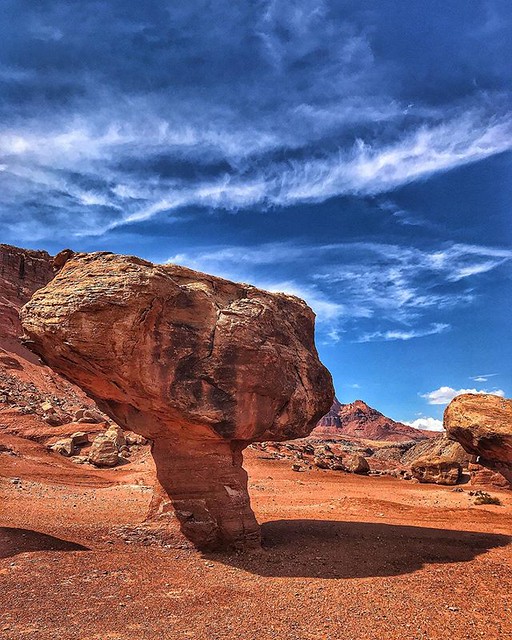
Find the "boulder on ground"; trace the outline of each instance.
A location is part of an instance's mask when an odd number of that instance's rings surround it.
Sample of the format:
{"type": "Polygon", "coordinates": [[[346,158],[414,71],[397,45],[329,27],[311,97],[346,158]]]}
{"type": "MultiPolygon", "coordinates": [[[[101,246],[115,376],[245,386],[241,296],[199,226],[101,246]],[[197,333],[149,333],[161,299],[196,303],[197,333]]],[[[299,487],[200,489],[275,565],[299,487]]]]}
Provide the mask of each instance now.
{"type": "Polygon", "coordinates": [[[98,467],[115,467],[119,462],[118,450],[113,439],[104,434],[100,434],[95,437],[89,452],[88,458],[91,463],[98,467]]]}
{"type": "Polygon", "coordinates": [[[319,456],[315,456],[313,460],[313,464],[318,468],[323,469],[328,469],[330,468],[329,459],[319,456]]]}
{"type": "Polygon", "coordinates": [[[112,440],[116,446],[118,450],[127,445],[123,430],[118,425],[110,425],[106,431],[104,435],[112,440]]]}
{"type": "Polygon", "coordinates": [[[70,437],[73,443],[73,445],[79,447],[79,446],[83,446],[89,443],[88,436],[88,434],[84,432],[80,431],[76,432],[74,432],[70,437]]]}
{"type": "Polygon", "coordinates": [[[130,446],[137,445],[143,445],[147,444],[147,439],[142,436],[138,434],[128,431],[129,432],[124,432],[125,440],[126,440],[126,444],[130,446]]]}
{"type": "Polygon", "coordinates": [[[343,466],[345,470],[351,473],[360,474],[364,475],[369,473],[370,469],[369,465],[365,457],[358,454],[348,454],[343,457],[343,466]]]}
{"type": "Polygon", "coordinates": [[[462,468],[460,463],[449,459],[427,457],[422,459],[416,460],[411,467],[411,472],[414,477],[422,483],[429,483],[443,485],[455,485],[460,481],[462,473],[462,468]]]}
{"type": "Polygon", "coordinates": [[[72,438],[68,437],[59,440],[50,446],[50,449],[66,457],[74,455],[76,448],[72,438]]]}
{"type": "Polygon", "coordinates": [[[104,417],[99,412],[92,409],[80,409],[75,412],[74,419],[76,422],[83,423],[95,424],[100,423],[104,421],[104,417]]]}

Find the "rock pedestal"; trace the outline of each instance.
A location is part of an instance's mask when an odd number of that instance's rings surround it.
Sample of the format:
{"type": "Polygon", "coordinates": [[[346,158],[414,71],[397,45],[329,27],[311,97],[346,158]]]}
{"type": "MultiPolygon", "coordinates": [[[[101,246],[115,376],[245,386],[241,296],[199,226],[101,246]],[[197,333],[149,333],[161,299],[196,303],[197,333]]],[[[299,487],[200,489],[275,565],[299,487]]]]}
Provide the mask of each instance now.
{"type": "Polygon", "coordinates": [[[172,265],[158,266],[134,257],[99,253],[70,255],[58,275],[23,308],[21,318],[31,348],[53,368],[83,388],[113,420],[123,427],[152,440],[158,479],[173,505],[183,533],[201,548],[249,547],[258,542],[259,529],[249,504],[246,473],[242,468],[242,451],[250,442],[298,438],[309,434],[321,416],[329,410],[334,396],[330,374],[320,362],[314,344],[314,314],[302,300],[283,294],[271,293],[172,265]]]}

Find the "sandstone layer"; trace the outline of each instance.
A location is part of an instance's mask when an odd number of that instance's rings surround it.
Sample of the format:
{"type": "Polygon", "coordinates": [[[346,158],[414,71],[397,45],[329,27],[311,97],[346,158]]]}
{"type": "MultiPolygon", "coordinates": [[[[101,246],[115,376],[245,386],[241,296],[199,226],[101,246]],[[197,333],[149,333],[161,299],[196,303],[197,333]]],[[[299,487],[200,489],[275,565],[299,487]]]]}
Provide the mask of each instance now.
{"type": "Polygon", "coordinates": [[[7,344],[16,341],[21,332],[21,327],[18,312],[22,305],[27,302],[35,291],[48,283],[53,277],[50,255],[44,251],[36,251],[21,249],[8,245],[0,244],[0,347],[5,348],[7,344]]]}
{"type": "Polygon", "coordinates": [[[512,486],[512,400],[489,394],[483,395],[477,394],[466,394],[455,397],[444,412],[444,424],[448,437],[459,442],[468,453],[478,456],[476,462],[504,476],[508,483],[512,486]]]}
{"type": "Polygon", "coordinates": [[[295,297],[263,291],[248,285],[238,284],[174,265],[158,266],[137,258],[104,253],[71,255],[54,279],[43,289],[38,291],[20,313],[30,346],[46,363],[85,390],[116,423],[152,440],[158,480],[172,502],[183,533],[198,546],[207,548],[244,547],[259,544],[259,528],[249,504],[246,474],[242,467],[242,451],[250,442],[288,439],[307,435],[332,404],[334,394],[330,374],[319,361],[314,342],[314,314],[304,302],[295,297]]]}

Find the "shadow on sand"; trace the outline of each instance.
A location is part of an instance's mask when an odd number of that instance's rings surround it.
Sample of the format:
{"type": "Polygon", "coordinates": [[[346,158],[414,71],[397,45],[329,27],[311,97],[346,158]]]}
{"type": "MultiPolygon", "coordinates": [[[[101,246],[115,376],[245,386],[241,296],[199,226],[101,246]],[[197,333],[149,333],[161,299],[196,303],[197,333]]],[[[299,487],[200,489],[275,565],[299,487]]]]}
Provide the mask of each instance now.
{"type": "Polygon", "coordinates": [[[39,551],[88,551],[88,548],[79,544],[64,540],[32,530],[6,527],[0,527],[0,559],[14,556],[21,553],[39,551]]]}
{"type": "Polygon", "coordinates": [[[277,577],[308,577],[337,579],[393,576],[410,573],[430,564],[467,562],[493,548],[506,546],[512,542],[512,538],[505,535],[376,523],[303,520],[279,520],[262,524],[264,552],[249,556],[240,555],[227,557],[216,554],[208,556],[217,561],[237,567],[258,575],[277,577]]]}

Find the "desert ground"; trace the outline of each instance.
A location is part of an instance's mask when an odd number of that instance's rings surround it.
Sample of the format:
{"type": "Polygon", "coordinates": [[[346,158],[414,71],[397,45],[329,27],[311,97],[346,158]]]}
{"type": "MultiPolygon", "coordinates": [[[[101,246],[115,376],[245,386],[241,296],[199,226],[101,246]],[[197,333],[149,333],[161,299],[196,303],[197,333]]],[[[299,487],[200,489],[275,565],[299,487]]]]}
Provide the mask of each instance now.
{"type": "Polygon", "coordinates": [[[200,640],[240,639],[333,640],[340,638],[393,640],[457,638],[498,640],[512,637],[512,495],[505,491],[493,491],[503,505],[474,505],[469,491],[402,481],[391,477],[367,477],[316,469],[303,473],[292,472],[289,461],[270,460],[256,450],[246,450],[245,461],[253,506],[262,528],[265,550],[252,554],[202,554],[184,543],[171,542],[144,520],[152,495],[153,462],[147,450],[127,465],[108,471],[79,466],[53,455],[44,464],[27,450],[23,456],[0,455],[0,635],[1,639],[156,640],[192,638],[200,640]]]}

